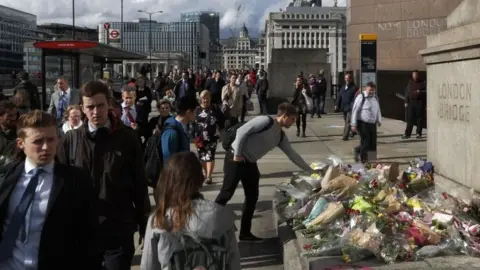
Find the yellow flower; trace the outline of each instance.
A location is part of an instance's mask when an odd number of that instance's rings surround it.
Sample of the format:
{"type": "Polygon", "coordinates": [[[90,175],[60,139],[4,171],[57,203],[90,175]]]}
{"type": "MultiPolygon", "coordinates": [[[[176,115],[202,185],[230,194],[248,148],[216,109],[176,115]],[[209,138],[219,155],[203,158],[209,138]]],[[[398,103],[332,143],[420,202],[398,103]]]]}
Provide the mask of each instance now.
{"type": "Polygon", "coordinates": [[[383,217],[383,213],[379,213],[378,216],[379,218],[383,217]]]}

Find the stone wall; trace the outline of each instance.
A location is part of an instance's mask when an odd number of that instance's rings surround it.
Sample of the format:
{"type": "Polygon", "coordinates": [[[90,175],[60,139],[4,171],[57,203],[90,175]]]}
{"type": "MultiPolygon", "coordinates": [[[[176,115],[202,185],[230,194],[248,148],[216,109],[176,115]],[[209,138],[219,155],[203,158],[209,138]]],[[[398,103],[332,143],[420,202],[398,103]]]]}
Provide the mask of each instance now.
{"type": "Polygon", "coordinates": [[[439,33],[447,28],[446,17],[463,0],[347,0],[347,7],[347,60],[348,70],[359,70],[359,33],[378,33],[378,55],[377,70],[397,70],[410,71],[416,69],[425,71],[425,65],[418,51],[425,48],[425,39],[427,35],[439,33]]]}
{"type": "Polygon", "coordinates": [[[478,14],[480,7],[480,0],[464,0],[456,10],[447,19],[448,29],[438,34],[427,37],[427,48],[421,51],[427,65],[428,81],[428,133],[427,148],[428,158],[434,163],[437,174],[436,181],[438,186],[445,190],[466,190],[460,187],[472,188],[478,192],[480,188],[480,166],[478,162],[480,158],[480,92],[474,89],[480,84],[478,73],[480,66],[480,18],[478,14]]]}
{"type": "MultiPolygon", "coordinates": [[[[270,97],[283,98],[288,98],[293,96],[293,85],[297,75],[302,71],[305,77],[311,73],[317,75],[322,68],[325,72],[325,77],[330,79],[330,64],[327,63],[327,51],[324,49],[272,49],[272,61],[268,67],[268,74],[270,93],[270,97]]],[[[328,85],[330,85],[330,81],[327,81],[328,85]]]]}

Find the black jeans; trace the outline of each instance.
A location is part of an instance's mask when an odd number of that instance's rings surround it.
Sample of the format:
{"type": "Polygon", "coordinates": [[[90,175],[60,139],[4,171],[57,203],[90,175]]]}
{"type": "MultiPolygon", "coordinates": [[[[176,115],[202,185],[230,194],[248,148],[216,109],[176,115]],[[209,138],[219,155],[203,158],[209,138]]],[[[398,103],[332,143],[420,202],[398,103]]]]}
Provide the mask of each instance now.
{"type": "Polygon", "coordinates": [[[267,114],[268,114],[267,100],[267,96],[262,94],[260,94],[259,96],[258,94],[258,98],[260,109],[260,114],[266,115],[267,114]]]}
{"type": "Polygon", "coordinates": [[[130,270],[133,257],[135,251],[133,237],[133,233],[127,232],[123,232],[115,234],[112,231],[108,232],[104,232],[99,235],[99,243],[100,253],[103,258],[104,266],[104,270],[130,270]]]}
{"type": "Polygon", "coordinates": [[[421,136],[422,135],[422,131],[425,119],[425,109],[424,102],[420,100],[416,100],[418,101],[412,101],[408,104],[407,111],[407,124],[405,132],[406,137],[407,136],[411,136],[414,124],[417,128],[416,130],[416,134],[421,136]]]}
{"type": "Polygon", "coordinates": [[[247,97],[243,96],[243,103],[240,119],[241,123],[244,123],[245,122],[245,118],[247,110],[247,99],[248,101],[247,97]]]}
{"type": "Polygon", "coordinates": [[[231,152],[227,152],[225,156],[224,167],[224,178],[221,190],[215,201],[221,205],[226,205],[231,198],[232,198],[239,183],[241,181],[244,190],[245,200],[243,205],[242,212],[240,235],[247,235],[251,233],[251,225],[259,194],[259,183],[260,173],[256,162],[237,162],[233,161],[233,155],[231,152]]]}
{"type": "Polygon", "coordinates": [[[377,148],[377,124],[367,123],[357,119],[357,130],[360,136],[360,145],[356,149],[357,154],[359,154],[361,161],[364,162],[368,161],[368,152],[376,152],[377,148]]]}
{"type": "Polygon", "coordinates": [[[304,111],[300,110],[297,113],[296,121],[297,131],[298,132],[300,132],[300,122],[302,125],[302,132],[306,133],[305,132],[306,128],[306,114],[308,114],[304,111]]]}

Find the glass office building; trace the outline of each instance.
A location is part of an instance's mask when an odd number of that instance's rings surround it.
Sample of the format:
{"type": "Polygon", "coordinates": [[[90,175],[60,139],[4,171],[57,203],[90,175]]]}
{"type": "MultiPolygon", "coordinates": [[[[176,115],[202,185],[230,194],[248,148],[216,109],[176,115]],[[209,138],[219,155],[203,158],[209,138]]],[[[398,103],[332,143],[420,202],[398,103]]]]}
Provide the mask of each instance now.
{"type": "Polygon", "coordinates": [[[32,14],[27,13],[1,5],[0,6],[0,74],[11,74],[13,71],[18,72],[23,69],[23,48],[25,42],[37,39],[36,30],[36,16],[32,14]]]}
{"type": "MultiPolygon", "coordinates": [[[[208,30],[206,26],[197,22],[182,22],[160,23],[152,20],[151,24],[148,19],[140,19],[139,22],[124,22],[122,27],[121,22],[110,22],[110,29],[115,29],[119,30],[123,49],[134,52],[148,54],[150,51],[149,43],[150,25],[151,25],[152,49],[153,52],[181,52],[186,54],[189,59],[189,66],[193,68],[200,68],[203,62],[200,57],[202,52],[208,54],[209,38],[208,30]]],[[[104,43],[108,43],[107,33],[102,24],[99,28],[99,42],[104,43]]]]}
{"type": "Polygon", "coordinates": [[[198,22],[204,24],[208,28],[210,35],[210,39],[215,42],[218,42],[220,38],[220,15],[218,12],[207,11],[197,12],[181,13],[181,22],[198,22]]]}

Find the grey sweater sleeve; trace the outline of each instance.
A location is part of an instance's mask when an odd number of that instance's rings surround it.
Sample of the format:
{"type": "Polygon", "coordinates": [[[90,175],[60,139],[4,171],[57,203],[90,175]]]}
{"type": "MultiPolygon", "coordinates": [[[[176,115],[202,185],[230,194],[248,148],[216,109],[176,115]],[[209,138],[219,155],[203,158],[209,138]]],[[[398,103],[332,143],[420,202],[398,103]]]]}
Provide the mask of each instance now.
{"type": "Polygon", "coordinates": [[[291,146],[290,142],[286,136],[285,135],[279,145],[279,147],[287,156],[292,162],[304,171],[309,173],[313,173],[313,170],[304,160],[291,146]]]}
{"type": "Polygon", "coordinates": [[[241,156],[243,151],[244,144],[248,136],[251,134],[259,132],[264,128],[270,123],[269,116],[258,116],[249,121],[239,128],[238,128],[234,142],[232,144],[232,148],[234,152],[234,155],[241,156]]]}

